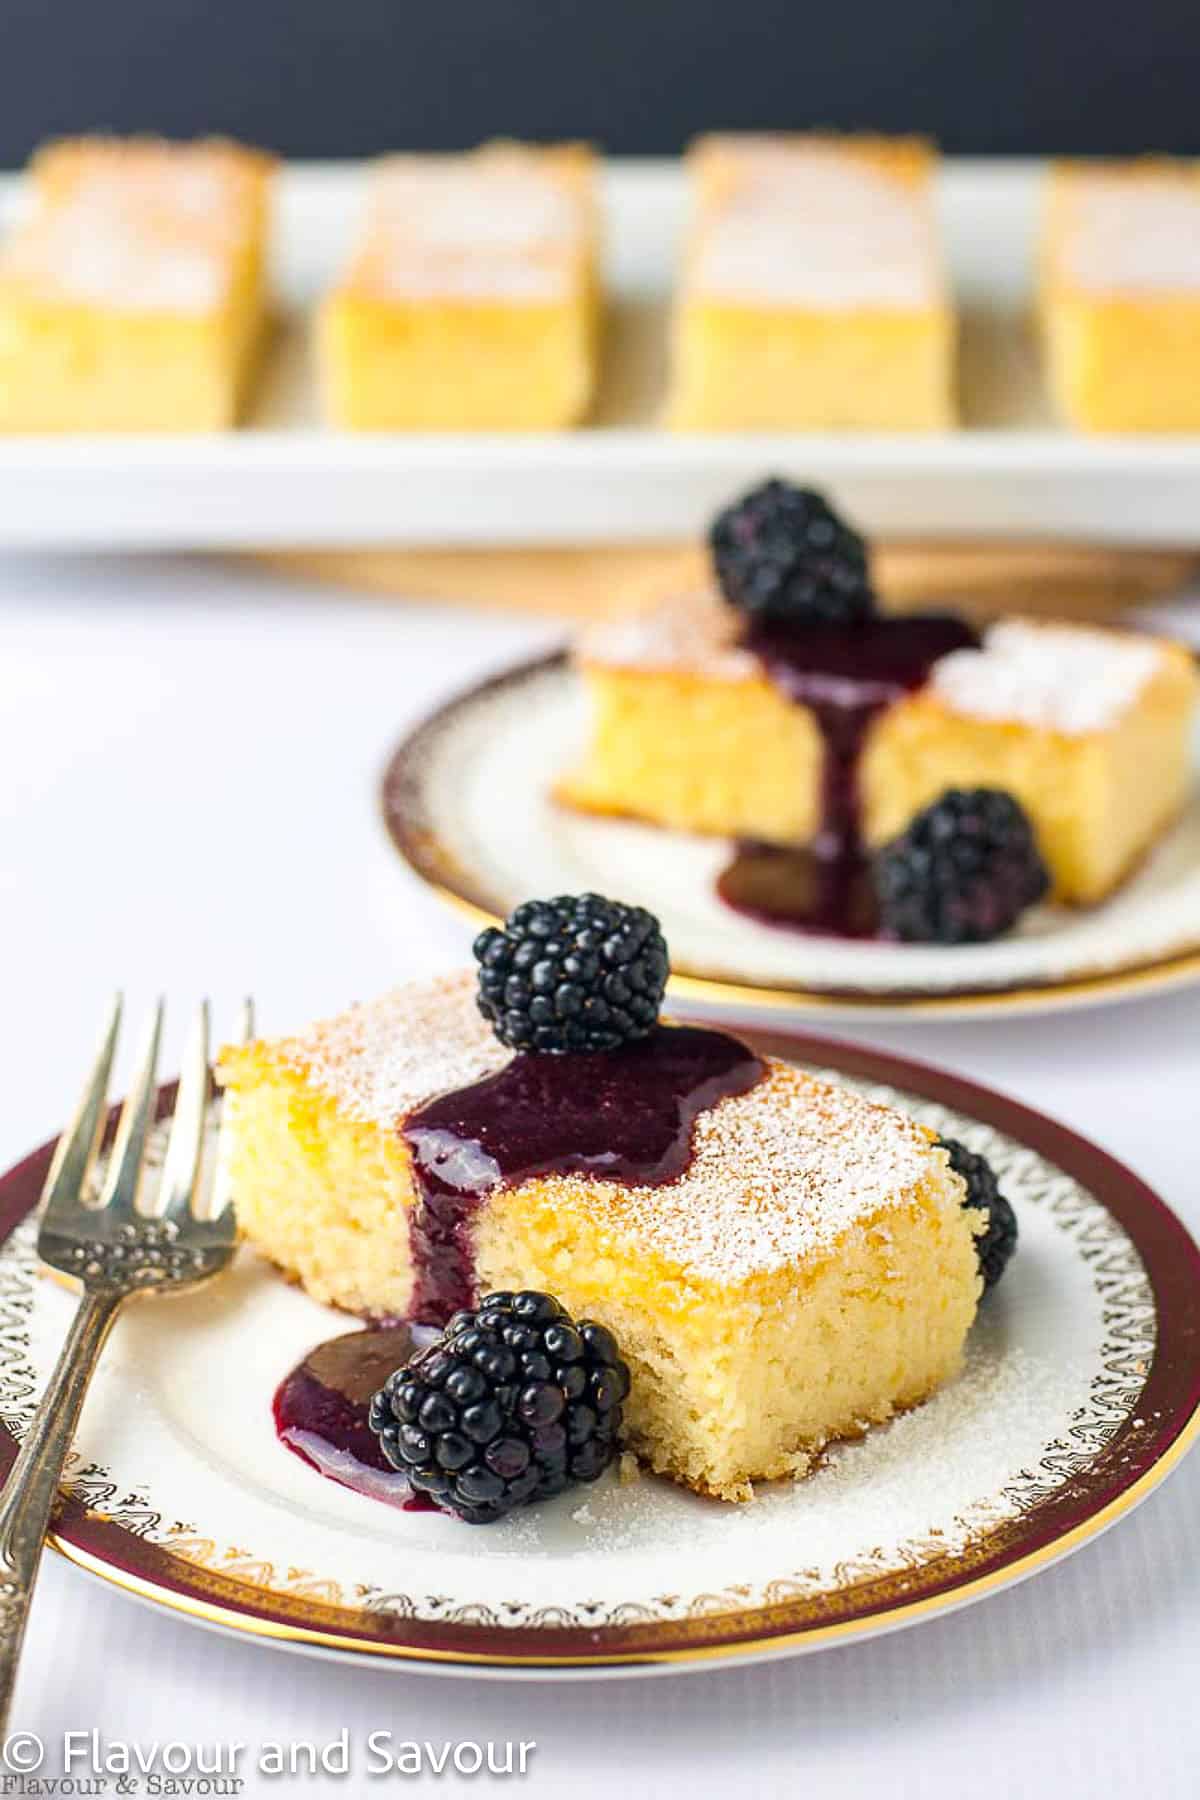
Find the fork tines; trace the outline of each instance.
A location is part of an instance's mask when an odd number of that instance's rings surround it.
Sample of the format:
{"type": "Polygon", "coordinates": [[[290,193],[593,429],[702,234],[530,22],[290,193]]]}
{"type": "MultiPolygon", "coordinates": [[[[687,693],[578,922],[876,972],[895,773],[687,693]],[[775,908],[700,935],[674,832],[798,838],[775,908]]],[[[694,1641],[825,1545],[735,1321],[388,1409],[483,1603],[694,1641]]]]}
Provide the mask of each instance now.
{"type": "MultiPolygon", "coordinates": [[[[98,1198],[91,1196],[90,1183],[108,1115],[108,1090],[123,1008],[120,995],[114,998],[102,1035],[99,1050],[73,1117],[56,1147],[42,1196],[42,1227],[78,1227],[80,1206],[113,1218],[181,1216],[188,1213],[211,1220],[219,1217],[228,1203],[228,1191],[209,1193],[206,1207],[202,1190],[217,1184],[205,1181],[205,1136],[212,1090],[209,1062],[209,1007],[202,1001],[190,1028],[171,1112],[171,1122],[161,1176],[153,1192],[146,1180],[148,1138],[160,1111],[157,1072],[165,1005],[160,998],[144,1027],[131,1086],[124,1102],[98,1198]]],[[[238,1037],[252,1036],[252,1012],[247,1001],[239,1021],[238,1037]]]]}

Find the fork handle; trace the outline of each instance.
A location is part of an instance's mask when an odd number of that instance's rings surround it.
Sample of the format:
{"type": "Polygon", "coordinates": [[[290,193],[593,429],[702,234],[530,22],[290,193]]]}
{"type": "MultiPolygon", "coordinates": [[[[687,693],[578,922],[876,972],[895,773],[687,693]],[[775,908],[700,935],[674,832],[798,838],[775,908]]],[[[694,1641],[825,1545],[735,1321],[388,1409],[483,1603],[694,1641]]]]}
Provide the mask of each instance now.
{"type": "Polygon", "coordinates": [[[69,1451],[91,1375],[124,1296],[104,1290],[84,1293],[57,1362],[0,1496],[0,1742],[7,1731],[14,1682],[44,1539],[50,1524],[63,1467],[69,1451]]]}

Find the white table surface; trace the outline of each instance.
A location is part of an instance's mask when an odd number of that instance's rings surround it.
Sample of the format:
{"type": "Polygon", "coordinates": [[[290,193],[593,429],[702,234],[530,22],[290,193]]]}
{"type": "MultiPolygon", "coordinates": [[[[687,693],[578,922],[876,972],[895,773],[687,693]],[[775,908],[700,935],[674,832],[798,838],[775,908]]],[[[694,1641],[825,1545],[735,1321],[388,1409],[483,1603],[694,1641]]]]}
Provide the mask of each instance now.
{"type": "MultiPolygon", "coordinates": [[[[89,1056],[104,1000],[119,983],[135,1010],[162,988],[173,1002],[171,1061],[188,1005],[207,992],[227,1022],[244,990],[254,990],[264,1028],[278,1029],[464,955],[468,933],[396,865],[376,818],[374,780],[397,732],[455,686],[548,640],[544,626],[285,588],[254,570],[187,560],[0,560],[0,931],[3,1065],[0,1158],[6,1164],[57,1129],[89,1056]]],[[[63,1731],[98,1728],[110,1739],[177,1738],[193,1744],[334,1737],[345,1726],[359,1751],[357,1777],[312,1782],[247,1776],[246,1793],[311,1787],[351,1793],[399,1792],[398,1777],[365,1780],[362,1747],[372,1729],[414,1739],[536,1740],[525,1780],[427,1778],[402,1784],[444,1792],[504,1788],[551,1796],[793,1796],[1002,1797],[1196,1796],[1200,1791],[1200,1456],[1193,1457],[1131,1519],[1047,1574],[957,1615],[893,1636],[788,1662],[664,1679],[533,1686],[345,1668],[210,1634],[148,1609],[48,1557],[42,1572],[13,1721],[46,1737],[51,1775],[63,1731]]],[[[946,1064],[1053,1113],[1136,1167],[1199,1232],[1200,993],[1033,1020],[874,1027],[880,1045],[946,1064]]]]}

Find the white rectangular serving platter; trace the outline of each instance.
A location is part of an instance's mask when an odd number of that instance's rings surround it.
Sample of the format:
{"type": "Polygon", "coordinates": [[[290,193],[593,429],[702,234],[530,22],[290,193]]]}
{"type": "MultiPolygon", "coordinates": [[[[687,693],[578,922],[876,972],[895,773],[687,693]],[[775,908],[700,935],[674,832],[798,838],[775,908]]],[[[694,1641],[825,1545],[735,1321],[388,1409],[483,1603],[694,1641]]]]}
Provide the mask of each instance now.
{"type": "MultiPolygon", "coordinates": [[[[573,433],[353,435],[325,429],[317,415],[308,332],[312,304],[335,276],[357,228],[364,176],[363,165],[292,165],[281,175],[274,266],[282,320],[250,418],[238,432],[182,436],[0,438],[0,546],[212,549],[376,545],[484,545],[646,541],[691,536],[738,487],[776,470],[829,487],[866,530],[897,536],[1053,537],[1139,544],[1191,544],[1200,536],[1200,438],[1081,437],[1054,426],[1047,409],[1028,317],[1041,166],[1035,162],[951,160],[944,169],[941,202],[954,287],[962,319],[962,429],[931,435],[862,434],[672,435],[656,426],[664,389],[667,314],[686,202],[683,172],[674,161],[615,160],[606,173],[607,278],[613,307],[595,422],[573,433]]],[[[18,178],[0,177],[0,230],[16,216],[24,199],[18,178]]]]}

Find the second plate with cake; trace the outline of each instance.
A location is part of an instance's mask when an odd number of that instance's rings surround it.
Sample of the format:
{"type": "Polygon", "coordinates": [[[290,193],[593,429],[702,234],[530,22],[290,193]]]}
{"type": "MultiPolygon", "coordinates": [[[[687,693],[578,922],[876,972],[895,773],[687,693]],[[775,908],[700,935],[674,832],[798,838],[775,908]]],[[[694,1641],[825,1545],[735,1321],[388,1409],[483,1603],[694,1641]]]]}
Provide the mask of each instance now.
{"type": "Polygon", "coordinates": [[[484,917],[502,916],[528,891],[612,890],[660,914],[674,950],[677,985],[705,999],[868,1008],[969,1009],[1062,1004],[1180,982],[1200,972],[1200,801],[1196,781],[1196,673],[1185,648],[1146,634],[1008,617],[981,630],[949,612],[888,616],[874,600],[866,544],[816,493],[770,481],[727,508],[713,524],[711,578],[588,632],[569,655],[521,666],[447,705],[399,747],[384,778],[384,816],[397,848],[438,891],[484,917]]]}

